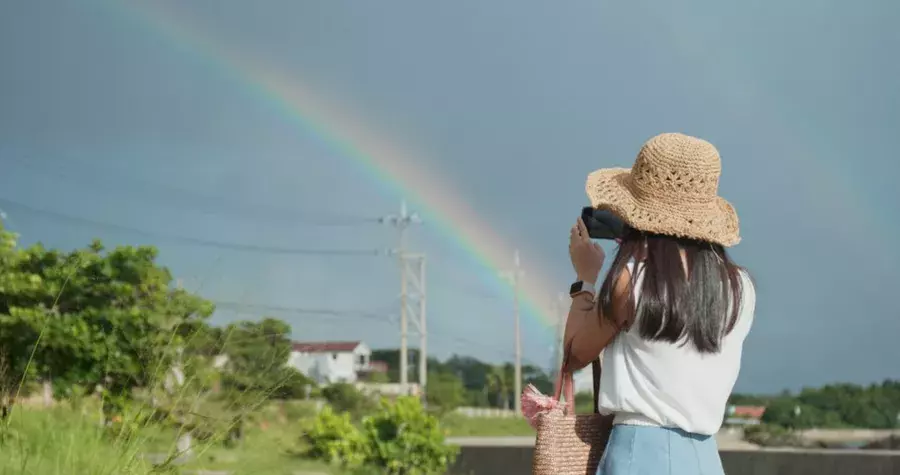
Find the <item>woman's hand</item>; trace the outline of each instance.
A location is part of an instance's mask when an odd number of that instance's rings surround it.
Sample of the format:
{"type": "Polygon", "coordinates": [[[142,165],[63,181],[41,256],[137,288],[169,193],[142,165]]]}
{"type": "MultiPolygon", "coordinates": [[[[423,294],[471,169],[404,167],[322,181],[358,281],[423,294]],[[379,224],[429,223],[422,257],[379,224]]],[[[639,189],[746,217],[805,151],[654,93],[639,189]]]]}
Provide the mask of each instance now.
{"type": "Polygon", "coordinates": [[[597,278],[605,260],[605,253],[599,244],[593,242],[590,238],[587,230],[580,216],[571,230],[569,248],[570,257],[578,280],[585,282],[596,283],[597,278]]]}

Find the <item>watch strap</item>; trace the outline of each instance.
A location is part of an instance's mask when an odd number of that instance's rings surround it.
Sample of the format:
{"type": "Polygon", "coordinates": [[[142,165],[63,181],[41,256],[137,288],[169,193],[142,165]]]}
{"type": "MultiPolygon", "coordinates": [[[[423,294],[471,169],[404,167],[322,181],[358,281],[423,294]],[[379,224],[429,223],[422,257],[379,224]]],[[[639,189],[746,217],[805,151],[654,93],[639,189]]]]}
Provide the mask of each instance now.
{"type": "Polygon", "coordinates": [[[571,297],[573,297],[581,293],[585,293],[596,294],[594,284],[590,282],[581,281],[577,281],[571,285],[569,293],[571,297]]]}

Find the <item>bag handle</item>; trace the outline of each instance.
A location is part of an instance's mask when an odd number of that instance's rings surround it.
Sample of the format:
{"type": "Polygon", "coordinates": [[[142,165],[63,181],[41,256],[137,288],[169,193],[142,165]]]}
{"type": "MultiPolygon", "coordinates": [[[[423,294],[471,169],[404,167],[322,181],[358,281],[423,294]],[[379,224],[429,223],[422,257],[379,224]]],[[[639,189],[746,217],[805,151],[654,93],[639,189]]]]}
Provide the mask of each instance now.
{"type": "MultiPolygon", "coordinates": [[[[574,382],[573,373],[565,370],[568,365],[569,358],[571,353],[571,342],[565,347],[563,360],[558,375],[554,391],[554,396],[557,401],[561,400],[560,396],[564,397],[566,401],[565,409],[567,414],[575,414],[574,391],[574,382]]],[[[593,413],[599,413],[599,405],[598,401],[600,380],[602,373],[602,367],[599,355],[591,363],[592,369],[593,413]]]]}

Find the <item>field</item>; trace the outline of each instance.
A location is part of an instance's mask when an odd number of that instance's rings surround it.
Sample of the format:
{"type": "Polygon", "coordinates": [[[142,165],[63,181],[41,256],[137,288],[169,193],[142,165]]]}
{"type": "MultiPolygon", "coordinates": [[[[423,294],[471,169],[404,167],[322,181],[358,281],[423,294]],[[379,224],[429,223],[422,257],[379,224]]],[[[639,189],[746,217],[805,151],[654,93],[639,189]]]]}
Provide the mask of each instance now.
{"type": "MultiPolygon", "coordinates": [[[[76,409],[63,402],[51,408],[17,407],[6,425],[0,425],[0,475],[67,475],[74,474],[147,475],[154,473],[186,474],[218,471],[229,474],[284,475],[311,474],[350,475],[338,468],[304,458],[300,455],[301,435],[312,419],[314,411],[308,402],[273,402],[248,418],[241,441],[228,448],[221,443],[194,441],[191,457],[173,461],[168,471],[154,471],[154,465],[175,452],[176,432],[151,425],[144,425],[113,433],[101,428],[98,408],[90,405],[76,409]]],[[[524,420],[516,418],[471,418],[448,414],[441,419],[442,430],[448,437],[532,435],[533,431],[524,420]]]]}
{"type": "MultiPolygon", "coordinates": [[[[101,428],[98,417],[92,412],[84,413],[61,406],[50,409],[18,409],[10,418],[8,426],[0,430],[3,457],[0,457],[0,475],[27,474],[40,475],[99,474],[117,474],[140,475],[154,473],[152,459],[165,459],[167,454],[174,450],[177,433],[149,426],[140,427],[128,437],[124,432],[111,434],[101,428]]],[[[195,470],[221,470],[233,474],[290,475],[307,471],[314,473],[341,473],[319,463],[304,460],[293,453],[299,442],[299,429],[292,430],[291,424],[263,423],[249,426],[243,441],[231,449],[217,444],[198,442],[193,446],[194,456],[186,463],[177,465],[183,474],[195,470]]]]}

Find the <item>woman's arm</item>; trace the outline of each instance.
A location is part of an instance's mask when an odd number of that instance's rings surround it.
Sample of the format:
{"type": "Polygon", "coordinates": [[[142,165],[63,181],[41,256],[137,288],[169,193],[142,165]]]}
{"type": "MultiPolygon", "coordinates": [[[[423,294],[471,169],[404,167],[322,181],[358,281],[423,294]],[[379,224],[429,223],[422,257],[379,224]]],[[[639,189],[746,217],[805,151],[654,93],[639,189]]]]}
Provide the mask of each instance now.
{"type": "Polygon", "coordinates": [[[633,316],[629,305],[630,279],[630,273],[626,268],[620,275],[614,287],[612,318],[607,318],[603,315],[600,306],[589,292],[581,292],[573,297],[566,323],[563,342],[570,347],[568,360],[563,370],[567,372],[576,371],[585,367],[598,357],[602,351],[615,337],[622,329],[627,327],[633,316]]]}

